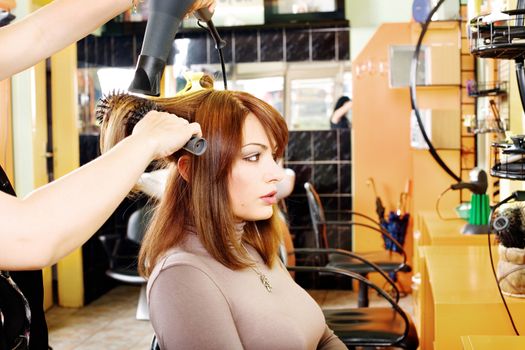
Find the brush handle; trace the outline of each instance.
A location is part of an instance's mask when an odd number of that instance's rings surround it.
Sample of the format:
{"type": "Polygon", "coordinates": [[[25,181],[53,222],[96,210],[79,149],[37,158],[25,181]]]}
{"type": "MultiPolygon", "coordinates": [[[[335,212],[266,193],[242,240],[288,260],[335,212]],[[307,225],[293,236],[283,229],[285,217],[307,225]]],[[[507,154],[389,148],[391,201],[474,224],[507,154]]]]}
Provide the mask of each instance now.
{"type": "Polygon", "coordinates": [[[187,151],[195,155],[199,156],[203,154],[206,151],[207,147],[207,142],[204,138],[193,136],[190,139],[182,148],[187,151]]]}

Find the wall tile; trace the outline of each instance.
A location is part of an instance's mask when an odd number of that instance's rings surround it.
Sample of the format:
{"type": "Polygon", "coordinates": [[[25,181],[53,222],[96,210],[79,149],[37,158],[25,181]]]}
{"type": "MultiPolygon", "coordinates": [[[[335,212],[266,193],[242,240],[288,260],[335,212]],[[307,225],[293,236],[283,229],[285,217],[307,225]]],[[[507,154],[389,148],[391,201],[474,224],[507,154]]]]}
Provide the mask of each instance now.
{"type": "Polygon", "coordinates": [[[338,178],[337,164],[318,164],[314,166],[314,186],[319,194],[330,193],[339,193],[338,178]]]}
{"type": "Polygon", "coordinates": [[[324,30],[318,31],[313,30],[311,34],[312,49],[312,60],[319,61],[336,60],[336,35],[334,31],[328,31],[324,30]]]}
{"type": "Polygon", "coordinates": [[[208,63],[208,52],[207,37],[199,35],[189,35],[186,37],[190,39],[187,52],[186,61],[189,64],[204,64],[208,63]]]}
{"type": "Polygon", "coordinates": [[[352,197],[350,196],[340,196],[340,210],[352,210],[353,206],[352,205],[352,197]]]}
{"type": "Polygon", "coordinates": [[[311,143],[311,133],[307,131],[289,131],[289,141],[286,152],[286,159],[289,161],[308,161],[313,160],[312,156],[311,143]]]}
{"type": "Polygon", "coordinates": [[[307,226],[307,227],[311,225],[310,218],[309,210],[307,200],[305,195],[292,195],[287,198],[286,202],[288,213],[288,217],[291,226],[307,226]]]}
{"type": "Polygon", "coordinates": [[[97,59],[98,51],[96,45],[96,41],[97,37],[91,35],[87,37],[86,36],[87,55],[86,57],[88,62],[94,65],[97,59]]]}
{"type": "Polygon", "coordinates": [[[340,148],[339,153],[339,159],[342,161],[347,161],[351,160],[351,130],[349,129],[339,129],[339,141],[338,143],[340,148]]]}
{"type": "MultiPolygon", "coordinates": [[[[313,230],[303,184],[306,180],[312,182],[319,194],[325,210],[330,211],[352,210],[351,186],[350,137],[350,130],[336,129],[338,130],[291,131],[289,144],[285,157],[285,166],[293,169],[296,173],[296,182],[292,195],[286,199],[288,211],[291,215],[290,222],[290,230],[295,237],[295,243],[297,247],[314,247],[314,242],[312,234],[313,230]],[[342,139],[345,146],[340,144],[342,139]],[[305,226],[311,229],[306,231],[305,226]]],[[[352,250],[352,239],[347,228],[330,227],[328,231],[329,243],[332,247],[339,247],[352,250]]],[[[350,220],[349,214],[338,214],[326,213],[328,219],[337,220],[350,220]]]]}
{"type": "MultiPolygon", "coordinates": [[[[321,202],[326,212],[327,211],[334,211],[339,210],[339,201],[337,196],[328,196],[320,195],[321,199],[321,202]]],[[[330,220],[337,220],[338,218],[337,217],[333,218],[329,217],[327,213],[327,219],[330,220]]]]}
{"type": "Polygon", "coordinates": [[[258,62],[258,47],[257,30],[247,30],[242,32],[236,33],[234,36],[234,44],[235,62],[258,62]]]}
{"type": "Polygon", "coordinates": [[[307,29],[302,30],[286,30],[286,61],[310,61],[310,39],[309,35],[310,31],[307,29]]]}
{"type": "Polygon", "coordinates": [[[351,165],[349,164],[340,164],[339,167],[340,189],[340,193],[352,193],[351,182],[351,165]]]}
{"type": "Polygon", "coordinates": [[[338,136],[336,130],[327,130],[325,131],[316,131],[312,132],[313,136],[313,145],[314,157],[315,161],[326,160],[338,160],[338,136]]]}
{"type": "MultiPolygon", "coordinates": [[[[349,27],[331,26],[316,28],[307,25],[301,28],[270,28],[250,29],[234,28],[220,31],[221,36],[227,41],[227,45],[222,49],[226,62],[244,62],[299,61],[322,60],[348,60],[350,56],[349,33],[349,27]]],[[[112,46],[108,58],[95,58],[101,52],[92,49],[97,39],[92,35],[78,42],[85,45],[84,53],[80,53],[79,64],[93,64],[97,62],[108,62],[112,65],[117,66],[121,64],[135,66],[142,46],[143,38],[143,33],[135,34],[128,23],[110,35],[103,35],[104,38],[112,38],[112,46]],[[131,35],[132,39],[132,55],[127,53],[126,42],[131,35]],[[86,57],[86,52],[91,52],[90,56],[86,57]],[[122,33],[134,33],[128,35],[122,33]]],[[[187,61],[191,64],[219,63],[219,59],[212,40],[206,32],[202,31],[179,33],[176,39],[187,38],[191,40],[187,61]]],[[[168,64],[173,64],[174,52],[168,56],[168,64]]]]}
{"type": "Polygon", "coordinates": [[[112,37],[113,40],[112,45],[112,66],[119,67],[132,67],[134,64],[133,59],[134,55],[133,44],[133,39],[131,35],[127,35],[123,36],[117,37],[112,37]]]}
{"type": "Polygon", "coordinates": [[[343,30],[341,31],[337,31],[337,41],[338,45],[337,49],[338,55],[337,59],[340,60],[349,60],[350,58],[350,44],[349,39],[350,41],[349,31],[347,30],[343,30]]]}
{"type": "Polygon", "coordinates": [[[79,40],[77,44],[77,60],[78,66],[79,68],[83,68],[88,67],[87,54],[87,44],[86,40],[79,40]]]}
{"type": "Polygon", "coordinates": [[[96,40],[96,44],[97,50],[96,61],[93,63],[98,66],[113,66],[113,57],[112,52],[114,52],[113,43],[113,37],[98,37],[96,40]]]}
{"type": "Polygon", "coordinates": [[[263,62],[282,61],[284,60],[284,56],[283,29],[277,29],[273,30],[260,30],[260,60],[263,62]]]}
{"type": "Polygon", "coordinates": [[[294,171],[296,176],[295,180],[295,184],[293,192],[294,194],[298,194],[305,195],[304,182],[312,182],[313,176],[313,166],[308,164],[288,164],[286,166],[294,171]]]}

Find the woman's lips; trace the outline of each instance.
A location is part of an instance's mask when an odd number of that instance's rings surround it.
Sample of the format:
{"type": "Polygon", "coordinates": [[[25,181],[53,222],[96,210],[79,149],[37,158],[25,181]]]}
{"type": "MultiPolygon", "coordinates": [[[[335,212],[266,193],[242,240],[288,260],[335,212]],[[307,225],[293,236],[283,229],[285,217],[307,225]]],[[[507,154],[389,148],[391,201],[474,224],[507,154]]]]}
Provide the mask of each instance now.
{"type": "Polygon", "coordinates": [[[276,194],[277,192],[275,191],[273,191],[264,196],[260,197],[266,204],[271,205],[276,204],[277,202],[276,194]]]}

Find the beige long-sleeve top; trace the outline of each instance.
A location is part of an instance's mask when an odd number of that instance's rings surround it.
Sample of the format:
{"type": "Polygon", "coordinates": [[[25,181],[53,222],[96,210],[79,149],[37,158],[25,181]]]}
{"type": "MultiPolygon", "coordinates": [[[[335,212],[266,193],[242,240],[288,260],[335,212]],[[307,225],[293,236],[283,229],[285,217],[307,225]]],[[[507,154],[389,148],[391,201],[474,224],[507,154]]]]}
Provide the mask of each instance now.
{"type": "Polygon", "coordinates": [[[257,262],[257,269],[267,276],[273,289],[271,293],[266,290],[255,271],[249,268],[234,271],[221,264],[208,254],[195,234],[189,234],[186,242],[181,246],[170,251],[155,267],[148,281],[148,298],[151,321],[162,350],[177,349],[225,349],[229,350],[242,349],[250,350],[285,349],[323,349],[328,350],[347,349],[326,325],[322,311],[306,291],[296,284],[282,264],[276,264],[271,270],[264,265],[260,256],[252,247],[247,246],[248,251],[257,262]]]}

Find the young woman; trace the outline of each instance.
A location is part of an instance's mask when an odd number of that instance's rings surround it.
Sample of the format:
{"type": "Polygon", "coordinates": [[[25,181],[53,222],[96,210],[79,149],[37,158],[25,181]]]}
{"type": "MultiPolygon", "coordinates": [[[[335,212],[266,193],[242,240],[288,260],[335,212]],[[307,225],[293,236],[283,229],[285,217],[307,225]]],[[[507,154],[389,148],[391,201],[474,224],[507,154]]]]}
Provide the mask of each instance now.
{"type": "MultiPolygon", "coordinates": [[[[173,98],[155,100],[159,108],[199,123],[209,146],[204,154],[197,157],[182,150],[167,158],[171,171],[166,190],[155,213],[142,245],[139,262],[143,274],[148,277],[150,317],[161,348],[170,349],[347,349],[327,326],[321,310],[314,300],[294,282],[277,256],[281,236],[278,229],[277,217],[273,215],[276,202],[276,185],[285,174],[277,162],[284,152],[288,136],[285,120],[271,106],[247,93],[206,89],[173,98]]],[[[102,148],[108,150],[117,140],[129,123],[129,110],[143,104],[138,97],[121,95],[108,98],[100,113],[104,119],[102,127],[102,148]]]]}

